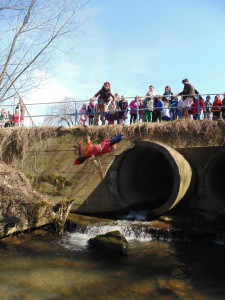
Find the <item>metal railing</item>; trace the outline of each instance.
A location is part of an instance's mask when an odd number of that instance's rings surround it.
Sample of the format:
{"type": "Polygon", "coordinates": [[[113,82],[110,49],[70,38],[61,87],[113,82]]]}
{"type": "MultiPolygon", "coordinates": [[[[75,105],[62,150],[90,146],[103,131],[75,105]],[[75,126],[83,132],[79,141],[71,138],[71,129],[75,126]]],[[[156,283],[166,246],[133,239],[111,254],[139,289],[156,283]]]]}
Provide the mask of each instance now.
{"type": "MultiPolygon", "coordinates": [[[[40,119],[39,125],[47,124],[47,119],[50,118],[55,119],[55,124],[57,124],[57,118],[60,119],[61,117],[61,124],[63,121],[66,126],[66,118],[70,118],[71,125],[78,125],[79,116],[83,114],[87,116],[87,120],[90,113],[86,112],[81,112],[81,109],[84,104],[87,106],[90,99],[86,100],[69,100],[57,102],[48,102],[28,103],[24,104],[26,108],[27,112],[24,116],[21,115],[21,109],[20,105],[13,104],[8,104],[0,105],[0,116],[2,107],[12,109],[11,114],[13,115],[18,114],[18,121],[17,126],[27,125],[29,120],[32,127],[35,123],[39,123],[35,120],[40,119]],[[24,118],[24,122],[21,122],[21,117],[25,117],[24,118]],[[16,107],[19,109],[16,112],[16,107]],[[64,104],[67,108],[63,107],[64,104]],[[61,105],[61,111],[59,110],[61,105]]],[[[127,119],[128,121],[128,116],[131,110],[129,107],[130,102],[137,99],[137,122],[141,121],[143,113],[140,112],[145,112],[149,108],[139,108],[139,99],[144,100],[152,96],[129,96],[124,98],[128,101],[128,108],[124,111],[121,110],[111,111],[111,113],[127,112],[127,119]]],[[[185,97],[196,97],[197,105],[197,114],[199,119],[202,112],[204,112],[204,108],[201,107],[200,102],[200,98],[209,95],[211,96],[222,95],[225,93],[217,93],[215,94],[203,94],[199,95],[195,94],[189,95],[185,95],[185,97]]],[[[162,107],[162,109],[177,110],[184,110],[178,105],[176,106],[162,107]]],[[[213,109],[217,108],[225,110],[225,106],[214,106],[211,100],[212,105],[210,110],[213,114],[213,109]]],[[[95,110],[92,114],[96,115],[100,118],[105,112],[98,112],[98,114],[95,110]]],[[[182,97],[178,95],[167,95],[170,97],[178,97],[178,101],[182,101],[182,97]]],[[[159,97],[165,98],[166,95],[156,95],[152,98],[159,97]]],[[[117,101],[121,100],[121,98],[118,98],[117,101]]],[[[158,108],[154,107],[153,111],[158,108]]],[[[96,106],[98,100],[96,98],[96,106]]],[[[132,108],[132,112],[136,109],[132,108]]],[[[1,121],[1,115],[0,117],[0,123],[1,121]]]]}

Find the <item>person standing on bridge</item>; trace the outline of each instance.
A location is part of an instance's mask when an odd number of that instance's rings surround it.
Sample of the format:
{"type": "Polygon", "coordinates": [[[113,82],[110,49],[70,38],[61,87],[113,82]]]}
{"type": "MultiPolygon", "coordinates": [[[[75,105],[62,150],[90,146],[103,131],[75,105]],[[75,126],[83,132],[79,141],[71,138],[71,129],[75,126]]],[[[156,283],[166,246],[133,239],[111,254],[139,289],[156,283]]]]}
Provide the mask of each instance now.
{"type": "Polygon", "coordinates": [[[129,105],[130,111],[130,124],[135,123],[137,119],[137,115],[139,108],[139,96],[136,96],[134,100],[131,101],[129,105]]]}
{"type": "Polygon", "coordinates": [[[154,86],[150,85],[149,87],[149,91],[147,92],[146,97],[143,102],[144,120],[144,122],[152,122],[152,116],[154,109],[154,98],[156,95],[157,94],[154,89],[154,86]]]}
{"type": "Polygon", "coordinates": [[[212,106],[212,104],[210,100],[211,98],[209,94],[206,98],[206,101],[204,103],[204,119],[210,119],[211,110],[212,106]]]}
{"type": "Polygon", "coordinates": [[[95,99],[98,97],[97,109],[96,112],[94,120],[94,125],[98,125],[99,114],[101,113],[102,121],[102,125],[106,124],[105,123],[105,117],[107,109],[110,99],[111,98],[115,99],[115,97],[111,92],[111,86],[109,82],[105,82],[102,88],[95,94],[93,98],[95,99]]]}
{"type": "Polygon", "coordinates": [[[171,103],[174,98],[174,96],[171,90],[171,87],[170,86],[166,86],[165,89],[165,91],[163,95],[162,99],[164,103],[166,102],[170,103],[168,104],[171,105],[171,103]]]}
{"type": "Polygon", "coordinates": [[[88,118],[89,126],[93,125],[94,121],[95,111],[95,101],[92,97],[89,101],[89,103],[87,107],[87,114],[88,118]]]}
{"type": "Polygon", "coordinates": [[[222,114],[222,118],[225,119],[225,92],[223,95],[222,104],[222,109],[221,107],[222,114]]]}
{"type": "Polygon", "coordinates": [[[188,79],[183,79],[182,82],[184,86],[183,91],[178,94],[178,95],[182,96],[183,102],[183,115],[185,119],[187,119],[189,115],[189,111],[190,107],[192,104],[194,100],[198,98],[199,93],[192,84],[189,83],[188,79]]]}
{"type": "Polygon", "coordinates": [[[22,99],[23,98],[20,98],[18,103],[16,107],[17,110],[20,110],[20,114],[23,118],[25,116],[26,108],[24,103],[22,99]]]}
{"type": "Polygon", "coordinates": [[[118,112],[119,124],[124,125],[125,125],[126,119],[127,119],[128,107],[128,102],[122,94],[121,97],[121,98],[119,102],[118,108],[118,112]]]}
{"type": "Polygon", "coordinates": [[[220,119],[221,111],[222,105],[223,107],[222,101],[219,94],[218,94],[216,95],[215,96],[214,101],[212,105],[212,110],[211,110],[213,114],[213,120],[218,120],[220,119]]]}

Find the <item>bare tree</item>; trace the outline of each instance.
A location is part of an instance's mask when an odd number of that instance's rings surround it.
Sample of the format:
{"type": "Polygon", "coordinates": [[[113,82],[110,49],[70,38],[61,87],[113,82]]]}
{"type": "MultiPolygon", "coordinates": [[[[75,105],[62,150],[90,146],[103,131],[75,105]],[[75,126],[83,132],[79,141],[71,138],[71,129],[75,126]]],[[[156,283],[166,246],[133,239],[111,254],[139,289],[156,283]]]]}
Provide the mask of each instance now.
{"type": "Polygon", "coordinates": [[[0,3],[0,102],[4,101],[12,97],[16,94],[15,88],[23,97],[23,94],[39,85],[42,79],[41,75],[41,70],[45,70],[51,60],[52,51],[60,47],[60,42],[66,38],[70,39],[78,36],[80,27],[83,21],[79,19],[79,12],[88,1],[82,0],[2,0],[0,3]]]}
{"type": "Polygon", "coordinates": [[[75,115],[76,111],[75,106],[75,99],[66,97],[62,102],[55,103],[51,105],[50,110],[49,108],[48,116],[45,117],[44,122],[45,125],[56,126],[62,126],[66,124],[69,128],[75,124],[74,119],[75,121],[75,115]]]}

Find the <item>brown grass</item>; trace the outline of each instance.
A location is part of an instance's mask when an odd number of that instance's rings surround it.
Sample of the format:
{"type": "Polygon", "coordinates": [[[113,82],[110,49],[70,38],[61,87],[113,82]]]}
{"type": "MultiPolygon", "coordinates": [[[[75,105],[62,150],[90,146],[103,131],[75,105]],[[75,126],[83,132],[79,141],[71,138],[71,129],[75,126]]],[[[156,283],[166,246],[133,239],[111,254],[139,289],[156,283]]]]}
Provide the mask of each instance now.
{"type": "Polygon", "coordinates": [[[57,230],[62,231],[65,223],[66,217],[68,214],[71,203],[65,201],[57,204],[50,203],[41,197],[41,195],[33,190],[28,180],[23,173],[8,165],[0,163],[0,238],[4,237],[10,232],[21,231],[28,228],[28,229],[39,226],[39,224],[47,224],[51,223],[55,224],[57,230]]]}
{"type": "Polygon", "coordinates": [[[171,122],[153,123],[139,123],[126,126],[116,125],[94,126],[89,127],[85,126],[79,126],[67,129],[65,128],[58,131],[58,134],[63,134],[70,133],[77,136],[78,139],[81,139],[88,135],[96,142],[101,142],[105,139],[117,134],[123,134],[125,139],[135,142],[142,140],[156,141],[176,147],[189,147],[212,146],[217,145],[222,147],[225,143],[225,122],[222,120],[217,121],[205,120],[198,121],[182,119],[171,122]]]}
{"type": "Polygon", "coordinates": [[[147,138],[148,140],[161,142],[175,147],[194,147],[205,146],[220,145],[224,145],[225,141],[225,125],[224,121],[218,121],[218,122],[206,120],[199,121],[187,120],[178,120],[171,122],[154,123],[150,124],[146,123],[132,125],[125,128],[125,135],[134,141],[136,141],[147,138]]]}
{"type": "Polygon", "coordinates": [[[6,230],[6,228],[15,226],[19,227],[26,226],[31,218],[29,213],[30,209],[29,208],[36,204],[39,200],[38,194],[33,193],[33,191],[28,180],[20,171],[16,170],[10,166],[4,164],[0,164],[0,217],[0,231],[6,230]]]}
{"type": "Polygon", "coordinates": [[[11,163],[15,160],[22,159],[26,153],[32,147],[37,143],[57,135],[57,129],[53,127],[42,127],[38,128],[14,128],[4,129],[0,130],[0,160],[1,160],[7,163],[11,163]]]}

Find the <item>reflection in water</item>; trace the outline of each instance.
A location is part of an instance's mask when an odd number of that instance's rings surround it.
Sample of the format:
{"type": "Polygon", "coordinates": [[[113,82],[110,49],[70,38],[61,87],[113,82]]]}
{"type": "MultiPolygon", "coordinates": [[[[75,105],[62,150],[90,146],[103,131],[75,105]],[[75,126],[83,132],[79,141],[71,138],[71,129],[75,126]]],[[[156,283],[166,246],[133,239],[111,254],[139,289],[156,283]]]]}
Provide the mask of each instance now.
{"type": "Polygon", "coordinates": [[[0,300],[8,299],[12,300],[21,299],[25,300],[62,299],[157,299],[165,300],[182,299],[204,300],[209,299],[224,299],[225,289],[223,285],[225,277],[224,262],[224,250],[223,246],[183,243],[129,240],[131,247],[130,255],[126,257],[109,257],[94,253],[87,249],[87,236],[80,234],[66,234],[60,237],[52,233],[39,231],[38,233],[27,235],[22,235],[18,238],[13,237],[0,242],[1,265],[0,280],[0,300]]]}

